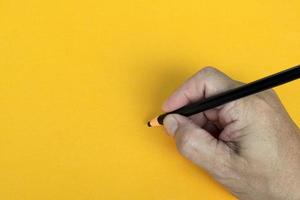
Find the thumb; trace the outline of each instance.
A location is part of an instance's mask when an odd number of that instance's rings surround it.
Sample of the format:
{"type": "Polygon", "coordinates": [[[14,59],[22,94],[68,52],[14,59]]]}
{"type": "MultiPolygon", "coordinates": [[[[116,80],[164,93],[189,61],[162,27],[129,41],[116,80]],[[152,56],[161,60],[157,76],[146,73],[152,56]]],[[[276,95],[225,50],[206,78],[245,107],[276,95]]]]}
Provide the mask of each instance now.
{"type": "Polygon", "coordinates": [[[213,173],[213,170],[216,169],[216,165],[220,165],[222,161],[227,158],[229,153],[227,145],[221,141],[219,141],[215,138],[208,132],[195,124],[188,118],[177,114],[170,114],[165,117],[163,124],[165,128],[169,135],[173,136],[176,141],[176,145],[180,153],[193,162],[198,165],[213,173]]]}

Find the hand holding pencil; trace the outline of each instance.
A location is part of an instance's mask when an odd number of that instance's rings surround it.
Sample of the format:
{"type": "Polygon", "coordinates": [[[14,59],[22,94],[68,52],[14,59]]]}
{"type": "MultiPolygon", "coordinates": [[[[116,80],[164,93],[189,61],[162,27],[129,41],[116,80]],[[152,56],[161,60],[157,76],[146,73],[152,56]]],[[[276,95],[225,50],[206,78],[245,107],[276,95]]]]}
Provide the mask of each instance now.
{"type": "MultiPolygon", "coordinates": [[[[165,116],[163,123],[167,133],[175,139],[177,147],[180,153],[197,165],[208,171],[213,177],[227,188],[240,199],[300,199],[300,193],[299,189],[300,183],[300,142],[299,129],[291,119],[277,96],[273,90],[270,89],[265,91],[233,101],[227,103],[219,106],[187,117],[179,114],[169,114],[165,116]]],[[[167,99],[163,106],[163,110],[168,113],[192,103],[208,98],[232,89],[242,86],[243,84],[230,78],[226,75],[214,68],[209,67],[201,70],[189,79],[167,99]]]]}

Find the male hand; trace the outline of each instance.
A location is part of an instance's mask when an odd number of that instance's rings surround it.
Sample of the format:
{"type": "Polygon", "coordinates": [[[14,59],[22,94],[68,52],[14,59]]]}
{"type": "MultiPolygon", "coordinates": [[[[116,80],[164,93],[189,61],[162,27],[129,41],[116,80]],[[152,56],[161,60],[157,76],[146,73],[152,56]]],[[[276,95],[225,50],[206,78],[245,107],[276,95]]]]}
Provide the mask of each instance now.
{"type": "MultiPolygon", "coordinates": [[[[240,199],[300,199],[300,142],[299,129],[291,119],[273,90],[268,90],[263,92],[231,102],[217,108],[206,111],[192,116],[188,118],[177,114],[170,114],[164,120],[164,125],[168,134],[175,138],[178,149],[182,155],[204,169],[240,199]]],[[[168,112],[177,109],[185,105],[208,97],[239,86],[243,84],[231,79],[221,72],[211,67],[208,67],[201,70],[188,80],[167,99],[163,106],[163,111],[168,112]]]]}

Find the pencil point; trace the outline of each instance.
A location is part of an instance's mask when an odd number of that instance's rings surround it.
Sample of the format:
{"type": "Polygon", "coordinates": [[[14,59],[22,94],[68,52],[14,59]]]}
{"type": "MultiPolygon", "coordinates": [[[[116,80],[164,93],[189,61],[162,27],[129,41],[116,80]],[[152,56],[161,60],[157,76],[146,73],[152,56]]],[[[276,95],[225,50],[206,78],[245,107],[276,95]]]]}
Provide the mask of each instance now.
{"type": "Polygon", "coordinates": [[[161,124],[159,124],[158,119],[157,117],[151,120],[147,123],[149,127],[152,127],[161,126],[161,124]]]}

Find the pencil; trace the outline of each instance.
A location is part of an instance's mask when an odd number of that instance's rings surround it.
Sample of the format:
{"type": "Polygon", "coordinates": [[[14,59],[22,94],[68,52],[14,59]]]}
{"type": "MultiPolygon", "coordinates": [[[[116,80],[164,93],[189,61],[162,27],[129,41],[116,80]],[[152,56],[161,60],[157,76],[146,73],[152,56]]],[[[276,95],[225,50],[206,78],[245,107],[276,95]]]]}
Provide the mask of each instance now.
{"type": "Polygon", "coordinates": [[[269,89],[286,83],[300,78],[300,65],[293,67],[277,73],[255,81],[249,83],[244,85],[224,92],[207,98],[198,102],[192,103],[170,112],[164,113],[158,116],[147,123],[148,126],[151,127],[163,125],[163,121],[165,117],[169,114],[179,114],[185,116],[190,116],[219,106],[224,104],[247,96],[269,89]]]}

